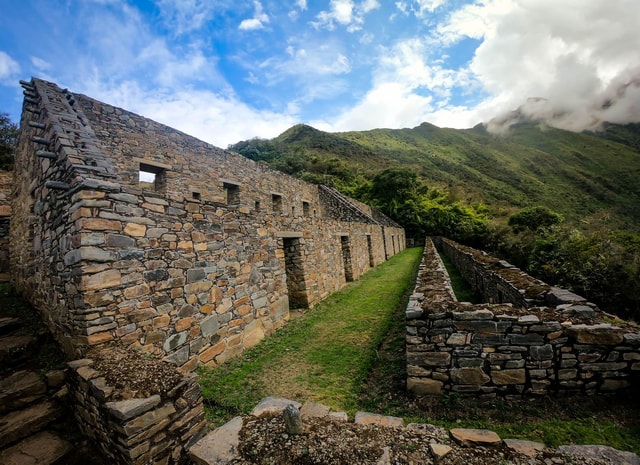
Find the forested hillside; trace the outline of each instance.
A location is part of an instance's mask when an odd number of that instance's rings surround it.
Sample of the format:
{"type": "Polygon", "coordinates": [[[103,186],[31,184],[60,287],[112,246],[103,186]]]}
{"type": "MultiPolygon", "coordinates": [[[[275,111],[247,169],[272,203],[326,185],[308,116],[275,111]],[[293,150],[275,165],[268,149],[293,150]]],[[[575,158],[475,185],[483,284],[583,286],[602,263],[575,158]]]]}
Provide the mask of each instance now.
{"type": "Polygon", "coordinates": [[[640,149],[640,124],[608,125],[599,133],[572,133],[531,122],[517,125],[504,135],[491,134],[481,125],[465,130],[440,128],[426,123],[411,129],[379,129],[357,132],[327,133],[305,125],[296,125],[274,139],[242,141],[229,148],[243,155],[308,181],[331,185],[356,198],[372,204],[405,226],[409,236],[418,240],[425,235],[442,234],[501,255],[545,280],[580,292],[597,301],[605,308],[623,314],[640,316],[640,149]]]}

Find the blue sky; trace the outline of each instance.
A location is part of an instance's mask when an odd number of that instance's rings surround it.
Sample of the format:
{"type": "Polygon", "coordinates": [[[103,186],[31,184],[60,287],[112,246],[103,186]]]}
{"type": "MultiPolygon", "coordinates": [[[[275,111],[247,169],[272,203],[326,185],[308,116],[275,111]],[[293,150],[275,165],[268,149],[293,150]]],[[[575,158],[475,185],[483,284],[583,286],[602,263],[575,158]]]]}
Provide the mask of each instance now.
{"type": "Polygon", "coordinates": [[[640,4],[639,0],[283,0],[0,0],[0,110],[18,120],[22,98],[18,80],[36,76],[164,123],[222,147],[251,137],[274,137],[295,123],[306,123],[323,130],[338,131],[412,127],[427,121],[439,126],[464,128],[491,121],[497,130],[513,110],[571,130],[593,127],[604,120],[620,122],[640,121],[640,4]]]}

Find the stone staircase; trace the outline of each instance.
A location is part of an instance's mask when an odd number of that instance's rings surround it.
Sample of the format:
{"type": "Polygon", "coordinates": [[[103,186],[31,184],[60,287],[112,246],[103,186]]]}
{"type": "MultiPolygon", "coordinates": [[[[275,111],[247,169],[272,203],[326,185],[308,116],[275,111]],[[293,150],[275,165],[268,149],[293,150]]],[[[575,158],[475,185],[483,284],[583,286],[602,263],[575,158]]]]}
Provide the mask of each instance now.
{"type": "Polygon", "coordinates": [[[0,287],[0,465],[71,465],[86,462],[89,457],[91,463],[103,463],[97,454],[78,432],[73,415],[67,404],[67,389],[65,383],[64,360],[53,340],[40,321],[37,314],[16,298],[8,295],[5,286],[0,287]]]}

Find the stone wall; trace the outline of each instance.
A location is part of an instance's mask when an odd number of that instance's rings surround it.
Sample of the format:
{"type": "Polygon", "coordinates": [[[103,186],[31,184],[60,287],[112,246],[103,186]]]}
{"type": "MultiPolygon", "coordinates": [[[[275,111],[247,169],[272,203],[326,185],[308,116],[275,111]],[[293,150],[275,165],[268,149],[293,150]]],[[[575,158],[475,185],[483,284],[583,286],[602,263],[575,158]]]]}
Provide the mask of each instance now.
{"type": "Polygon", "coordinates": [[[442,237],[434,237],[433,241],[438,250],[450,259],[460,273],[473,289],[489,303],[511,303],[519,307],[527,308],[547,304],[556,305],[568,303],[586,302],[586,299],[569,291],[551,286],[526,274],[526,273],[505,261],[493,257],[482,251],[471,248],[442,237]]]}
{"type": "Polygon", "coordinates": [[[40,310],[52,330],[71,354],[82,354],[86,347],[116,340],[130,348],[138,348],[167,358],[187,372],[200,364],[218,364],[252,346],[286,322],[289,312],[288,279],[297,279],[296,302],[311,306],[343,286],[349,276],[354,279],[404,248],[404,230],[395,226],[384,226],[364,212],[358,221],[346,221],[321,199],[319,188],[282,174],[233,153],[226,152],[167,127],[128,112],[61,89],[54,84],[35,79],[25,84],[26,94],[16,166],[17,174],[11,232],[13,278],[16,289],[40,310]],[[287,241],[297,240],[299,258],[295,276],[287,276],[287,241]],[[343,243],[346,236],[352,265],[348,276],[344,264],[343,243]],[[156,175],[153,185],[139,182],[140,171],[156,175]]]}
{"type": "Polygon", "coordinates": [[[8,273],[9,269],[9,234],[11,209],[10,205],[11,189],[13,178],[12,172],[9,172],[0,170],[0,274],[8,273]]]}
{"type": "Polygon", "coordinates": [[[94,360],[83,359],[69,363],[68,385],[76,419],[82,433],[91,439],[105,457],[113,463],[124,465],[161,464],[165,465],[187,463],[187,449],[207,431],[202,399],[195,375],[178,379],[173,385],[165,386],[165,391],[145,397],[122,399],[123,391],[110,384],[101,372],[95,369],[94,360]]]}
{"type": "MultiPolygon", "coordinates": [[[[552,306],[526,307],[511,303],[473,305],[456,301],[445,269],[432,242],[428,239],[416,287],[406,311],[407,389],[417,395],[468,394],[483,397],[579,393],[594,394],[639,387],[640,383],[640,327],[613,318],[582,298],[552,306]]],[[[459,256],[470,254],[481,257],[477,272],[464,271],[467,276],[482,276],[485,283],[483,288],[500,290],[501,299],[515,294],[518,302],[522,302],[521,295],[532,296],[532,291],[524,286],[514,293],[508,290],[501,278],[492,284],[487,283],[487,263],[493,264],[488,256],[450,241],[440,241],[449,249],[456,249],[459,256]]],[[[541,297],[548,301],[574,295],[532,279],[524,279],[518,270],[520,278],[510,281],[510,287],[530,283],[537,293],[541,286],[549,290],[541,297]]],[[[508,264],[502,263],[500,269],[513,270],[508,264]]]]}

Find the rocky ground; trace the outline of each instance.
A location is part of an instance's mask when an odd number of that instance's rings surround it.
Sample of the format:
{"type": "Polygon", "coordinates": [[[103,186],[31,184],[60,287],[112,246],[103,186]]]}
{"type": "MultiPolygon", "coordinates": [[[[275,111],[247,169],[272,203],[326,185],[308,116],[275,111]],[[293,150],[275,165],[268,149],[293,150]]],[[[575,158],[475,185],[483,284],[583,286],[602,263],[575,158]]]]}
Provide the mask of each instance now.
{"type": "Polygon", "coordinates": [[[399,418],[359,413],[354,422],[349,422],[343,414],[329,414],[328,409],[316,404],[309,407],[306,403],[301,409],[302,434],[293,434],[281,410],[287,401],[282,399],[268,399],[255,408],[252,415],[237,418],[218,430],[214,431],[192,450],[192,458],[197,465],[227,464],[248,465],[456,465],[640,465],[640,458],[636,455],[601,446],[575,446],[550,449],[539,443],[499,438],[495,433],[485,430],[454,429],[450,431],[428,424],[414,424],[403,427],[399,418]]]}

